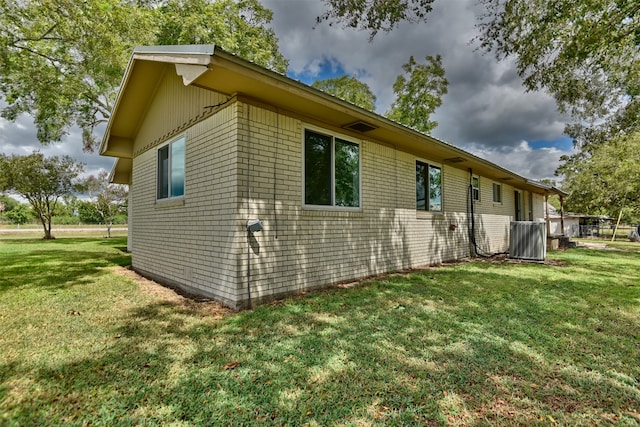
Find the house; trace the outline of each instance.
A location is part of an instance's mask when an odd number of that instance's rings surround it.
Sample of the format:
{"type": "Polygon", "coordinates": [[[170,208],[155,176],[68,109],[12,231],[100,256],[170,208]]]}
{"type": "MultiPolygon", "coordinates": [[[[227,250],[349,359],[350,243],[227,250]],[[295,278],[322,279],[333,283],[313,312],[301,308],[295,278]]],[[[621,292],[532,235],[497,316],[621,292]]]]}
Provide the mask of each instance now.
{"type": "Polygon", "coordinates": [[[611,228],[611,218],[604,216],[590,215],[571,213],[566,213],[559,211],[550,204],[544,208],[548,210],[547,221],[549,224],[549,236],[564,236],[569,238],[574,237],[589,237],[600,236],[602,227],[611,228]]]}
{"type": "Polygon", "coordinates": [[[130,184],[129,221],[129,246],[134,270],[161,283],[212,298],[237,310],[285,295],[380,273],[474,256],[476,252],[490,253],[508,250],[510,220],[544,221],[543,202],[556,189],[525,178],[449,144],[423,134],[249,62],[210,45],[139,47],[132,54],[99,152],[103,155],[118,157],[112,173],[112,182],[130,184]]]}
{"type": "Polygon", "coordinates": [[[549,224],[549,236],[564,236],[569,238],[574,237],[580,237],[580,215],[558,211],[554,206],[545,204],[545,208],[548,213],[547,217],[547,221],[549,224]]]}

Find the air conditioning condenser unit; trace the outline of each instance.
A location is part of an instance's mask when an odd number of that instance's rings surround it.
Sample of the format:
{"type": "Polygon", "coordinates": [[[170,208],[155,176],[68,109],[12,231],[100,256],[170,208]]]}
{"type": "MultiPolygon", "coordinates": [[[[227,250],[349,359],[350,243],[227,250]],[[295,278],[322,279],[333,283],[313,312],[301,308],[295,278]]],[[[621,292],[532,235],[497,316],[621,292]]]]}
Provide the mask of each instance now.
{"type": "Polygon", "coordinates": [[[546,257],[546,223],[533,221],[512,221],[510,225],[510,239],[509,256],[512,258],[543,262],[546,257]]]}

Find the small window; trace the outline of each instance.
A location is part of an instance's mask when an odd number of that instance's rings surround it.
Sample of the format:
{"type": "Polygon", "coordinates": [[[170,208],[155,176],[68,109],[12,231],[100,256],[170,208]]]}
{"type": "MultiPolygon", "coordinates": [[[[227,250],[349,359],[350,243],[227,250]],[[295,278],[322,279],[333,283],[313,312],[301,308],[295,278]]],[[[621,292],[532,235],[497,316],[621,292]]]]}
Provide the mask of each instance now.
{"type": "Polygon", "coordinates": [[[477,176],[473,176],[472,179],[472,195],[473,201],[479,201],[480,199],[480,190],[479,177],[477,176]]]}
{"type": "Polygon", "coordinates": [[[360,146],[355,143],[309,130],[305,130],[304,153],[304,201],[306,205],[327,206],[354,208],[360,207],[360,146]]]}
{"type": "Polygon", "coordinates": [[[502,203],[502,191],[501,184],[495,183],[493,183],[493,202],[496,203],[502,203]]]}
{"type": "Polygon", "coordinates": [[[425,211],[442,212],[442,172],[440,167],[434,166],[420,161],[416,161],[416,209],[425,211]]]}
{"type": "Polygon", "coordinates": [[[183,136],[163,146],[158,149],[157,186],[157,199],[165,199],[169,198],[180,197],[184,195],[185,169],[185,138],[183,136]]]}

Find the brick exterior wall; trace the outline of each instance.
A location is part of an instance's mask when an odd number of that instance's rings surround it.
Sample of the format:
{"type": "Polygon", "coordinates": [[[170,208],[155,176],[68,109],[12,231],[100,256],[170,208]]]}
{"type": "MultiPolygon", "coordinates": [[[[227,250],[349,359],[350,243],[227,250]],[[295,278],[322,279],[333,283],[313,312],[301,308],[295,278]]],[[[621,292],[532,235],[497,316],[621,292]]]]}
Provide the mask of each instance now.
{"type": "MultiPolygon", "coordinates": [[[[130,203],[130,239],[134,269],[161,282],[216,299],[236,309],[247,307],[249,291],[254,304],[285,295],[380,273],[468,257],[473,254],[468,231],[468,171],[441,164],[443,187],[443,213],[417,212],[415,208],[415,161],[431,161],[351,134],[346,138],[360,144],[361,168],[361,208],[355,211],[303,207],[303,138],[306,122],[292,114],[274,111],[267,107],[233,99],[223,107],[204,113],[200,107],[191,109],[189,114],[167,115],[166,110],[188,110],[187,105],[223,102],[226,97],[196,88],[176,89],[181,84],[176,76],[168,73],[156,96],[135,140],[130,203]],[[185,196],[178,200],[156,201],[157,147],[181,135],[186,137],[185,196]],[[246,225],[249,219],[261,219],[264,230],[247,236],[246,225]]],[[[508,247],[509,223],[514,214],[514,188],[502,183],[503,204],[492,203],[492,181],[481,177],[481,199],[475,206],[476,238],[481,250],[488,253],[505,251],[508,247]]],[[[542,218],[542,196],[534,194],[534,210],[536,218],[542,218]]],[[[327,132],[339,135],[345,130],[326,128],[327,132]]]]}
{"type": "MultiPolygon", "coordinates": [[[[303,156],[302,151],[305,122],[254,105],[242,104],[238,111],[240,115],[238,140],[240,156],[239,172],[247,186],[240,191],[239,210],[241,218],[263,220],[264,230],[254,235],[249,258],[251,273],[251,298],[257,301],[389,271],[438,263],[467,257],[472,255],[467,221],[469,172],[442,164],[444,213],[415,212],[415,160],[429,160],[374,142],[347,135],[347,139],[360,143],[362,195],[361,210],[356,212],[303,207],[303,156]]],[[[476,238],[481,251],[487,253],[507,251],[509,242],[509,224],[514,214],[513,188],[503,183],[503,204],[492,203],[492,181],[482,179],[481,191],[484,199],[476,204],[476,238]]],[[[240,302],[248,299],[247,290],[241,287],[240,302]]],[[[248,272],[247,260],[241,260],[241,271],[248,272]]],[[[325,129],[339,136],[343,130],[325,129]]]]}

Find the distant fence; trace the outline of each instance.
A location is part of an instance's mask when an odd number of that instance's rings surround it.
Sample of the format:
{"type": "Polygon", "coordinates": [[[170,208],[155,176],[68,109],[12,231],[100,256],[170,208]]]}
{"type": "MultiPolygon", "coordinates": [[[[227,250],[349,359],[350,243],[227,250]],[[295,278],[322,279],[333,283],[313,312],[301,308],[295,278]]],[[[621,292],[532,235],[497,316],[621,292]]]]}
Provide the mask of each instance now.
{"type": "MultiPolygon", "coordinates": [[[[615,225],[609,226],[601,226],[598,230],[594,230],[590,229],[590,226],[580,226],[581,237],[611,239],[614,233],[615,225]]],[[[620,225],[616,231],[616,239],[626,240],[631,231],[636,228],[636,226],[624,225],[620,225]]]]}

